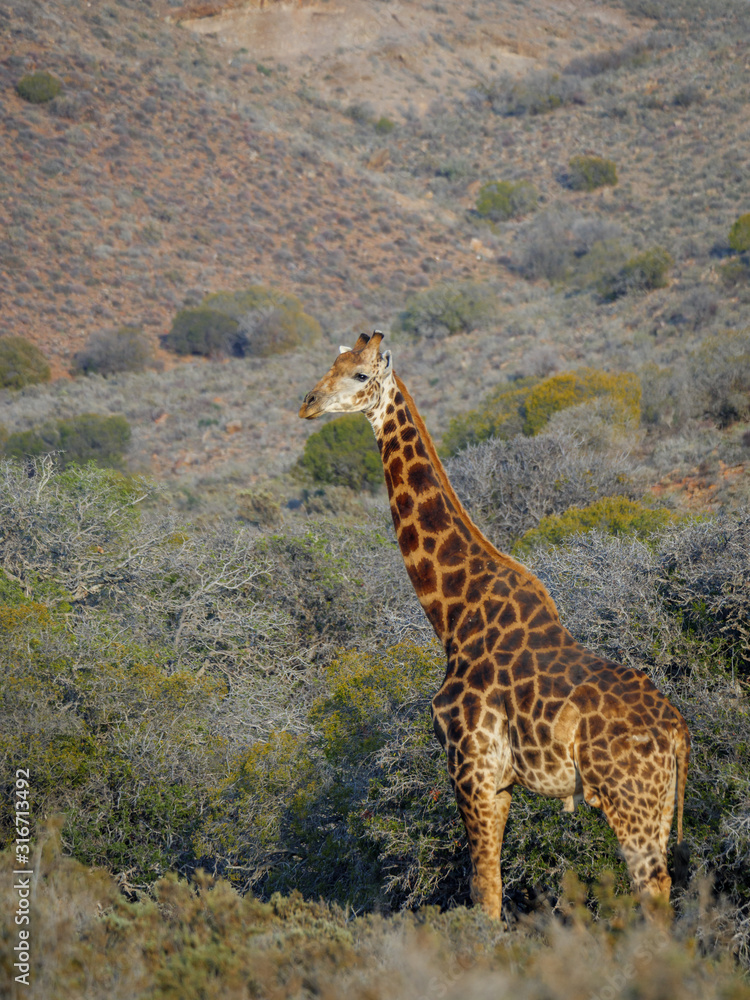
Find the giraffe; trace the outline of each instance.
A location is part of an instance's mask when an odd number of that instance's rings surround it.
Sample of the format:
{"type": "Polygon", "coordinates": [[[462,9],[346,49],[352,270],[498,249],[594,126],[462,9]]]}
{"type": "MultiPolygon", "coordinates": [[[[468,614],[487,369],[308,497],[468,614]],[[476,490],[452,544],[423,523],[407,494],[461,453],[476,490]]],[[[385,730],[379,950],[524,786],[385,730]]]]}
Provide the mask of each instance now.
{"type": "Polygon", "coordinates": [[[519,562],[495,548],[473,523],[453,489],[411,395],[393,369],[390,351],[380,352],[381,332],[360,335],[353,349],[343,347],[330,370],[305,397],[299,415],[309,420],[330,412],[364,412],[373,427],[381,455],[396,535],[409,578],[447,656],[446,675],[432,702],[433,729],[446,752],[450,779],[467,833],[472,866],[471,896],[491,917],[502,918],[501,848],[514,784],[564,801],[564,810],[571,811],[582,801],[601,809],[617,837],[635,889],[649,912],[668,902],[671,883],[666,860],[667,843],[677,800],[677,864],[687,860],[681,827],[690,740],[685,720],[643,672],[604,659],[579,645],[560,622],[557,610],[544,584],[519,562]]]}

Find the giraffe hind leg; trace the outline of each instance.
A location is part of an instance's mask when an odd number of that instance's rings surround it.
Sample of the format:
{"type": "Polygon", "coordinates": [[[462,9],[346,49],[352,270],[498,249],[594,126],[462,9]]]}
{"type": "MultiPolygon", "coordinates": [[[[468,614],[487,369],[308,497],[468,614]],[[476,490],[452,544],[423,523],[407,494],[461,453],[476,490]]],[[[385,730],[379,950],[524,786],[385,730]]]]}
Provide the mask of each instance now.
{"type": "Polygon", "coordinates": [[[502,919],[502,897],[501,854],[504,831],[510,807],[511,795],[509,788],[497,792],[493,781],[485,779],[455,783],[457,802],[467,833],[472,864],[471,895],[473,902],[478,905],[492,918],[502,919]]]}
{"type": "Polygon", "coordinates": [[[663,837],[662,816],[657,814],[652,817],[641,815],[637,821],[630,811],[618,806],[616,792],[608,794],[601,792],[601,805],[607,820],[617,837],[630,874],[634,892],[640,899],[647,917],[668,910],[671,885],[665,849],[662,845],[663,837]]]}

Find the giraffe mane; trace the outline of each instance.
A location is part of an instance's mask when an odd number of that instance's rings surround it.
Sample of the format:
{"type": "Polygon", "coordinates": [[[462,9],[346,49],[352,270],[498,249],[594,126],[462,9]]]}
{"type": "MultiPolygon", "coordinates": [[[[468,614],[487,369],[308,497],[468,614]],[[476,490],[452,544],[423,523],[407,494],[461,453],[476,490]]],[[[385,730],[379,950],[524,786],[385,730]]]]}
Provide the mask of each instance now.
{"type": "Polygon", "coordinates": [[[497,562],[516,572],[524,582],[532,584],[541,592],[555,618],[559,620],[558,611],[545,585],[522,564],[498,549],[487,539],[473,521],[455,492],[439,457],[431,437],[411,395],[401,379],[394,373],[395,380],[409,408],[412,418],[419,432],[441,486],[466,524],[473,539],[487,550],[497,562]]]}

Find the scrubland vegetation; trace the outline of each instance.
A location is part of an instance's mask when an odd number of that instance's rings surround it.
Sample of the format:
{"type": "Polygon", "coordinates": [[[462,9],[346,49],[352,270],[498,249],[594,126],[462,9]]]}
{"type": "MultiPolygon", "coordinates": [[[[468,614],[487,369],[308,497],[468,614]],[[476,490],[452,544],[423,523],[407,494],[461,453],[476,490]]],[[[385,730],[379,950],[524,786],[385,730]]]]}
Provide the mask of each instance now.
{"type": "MultiPolygon", "coordinates": [[[[0,279],[6,328],[0,339],[0,832],[12,845],[14,770],[30,768],[35,844],[33,997],[491,996],[496,997],[750,997],[750,625],[750,286],[747,10],[736,0],[632,0],[608,10],[607,38],[543,8],[544,33],[523,37],[532,8],[479,1],[466,9],[410,0],[403,9],[429,20],[421,71],[392,55],[362,56],[368,73],[406,80],[415,100],[374,105],[333,92],[325,73],[273,64],[163,21],[168,5],[127,0],[86,9],[13,0],[0,15],[16,50],[0,67],[4,155],[0,279]],[[444,665],[393,541],[377,450],[363,417],[310,426],[296,419],[299,402],[355,331],[382,328],[463,500],[489,539],[526,561],[550,589],[566,626],[594,651],[646,670],[687,718],[693,742],[685,812],[691,881],[674,892],[675,924],[669,931],[643,924],[614,837],[599,813],[515,792],[503,855],[506,927],[469,908],[467,846],[427,710],[444,665]],[[471,53],[472,31],[500,16],[515,71],[471,53]],[[459,51],[462,78],[439,67],[459,51]]],[[[2,992],[12,977],[13,858],[2,853],[2,992]]]]}

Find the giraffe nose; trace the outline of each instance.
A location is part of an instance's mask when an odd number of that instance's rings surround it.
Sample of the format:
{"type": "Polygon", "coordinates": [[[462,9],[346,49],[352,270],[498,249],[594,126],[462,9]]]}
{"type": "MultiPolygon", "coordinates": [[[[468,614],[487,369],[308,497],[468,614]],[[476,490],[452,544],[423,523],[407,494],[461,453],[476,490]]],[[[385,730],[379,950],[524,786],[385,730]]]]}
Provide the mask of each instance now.
{"type": "Polygon", "coordinates": [[[308,405],[312,404],[316,398],[314,392],[310,392],[305,396],[304,401],[305,404],[308,405]]]}

